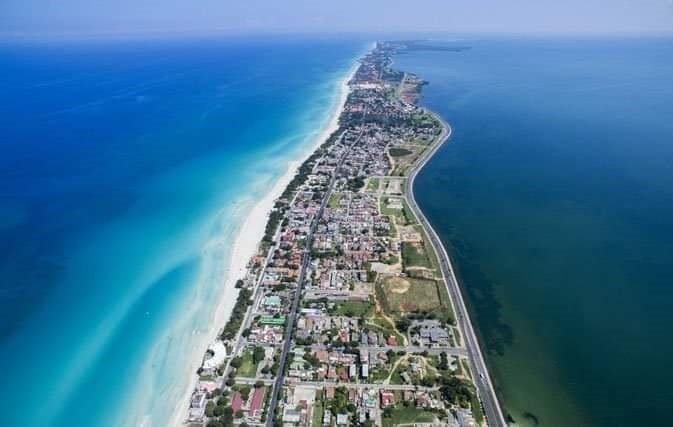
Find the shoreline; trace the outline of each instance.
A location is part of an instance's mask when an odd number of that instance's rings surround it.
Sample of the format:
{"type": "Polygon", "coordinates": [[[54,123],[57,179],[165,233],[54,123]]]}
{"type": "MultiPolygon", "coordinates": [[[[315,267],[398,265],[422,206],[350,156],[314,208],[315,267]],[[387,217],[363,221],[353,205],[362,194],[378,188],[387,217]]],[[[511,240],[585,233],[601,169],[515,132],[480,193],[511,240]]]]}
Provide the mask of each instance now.
{"type": "Polygon", "coordinates": [[[455,275],[452,263],[447,251],[438,235],[416,201],[414,191],[414,182],[417,175],[434,156],[439,149],[452,138],[453,128],[435,112],[426,108],[441,124],[443,128],[443,134],[434,145],[413,168],[410,173],[406,185],[405,199],[420,221],[427,234],[436,254],[442,259],[440,262],[445,284],[447,286],[454,311],[458,316],[457,321],[465,337],[464,341],[470,355],[468,359],[474,373],[479,375],[474,378],[475,383],[480,390],[480,396],[490,425],[507,426],[497,394],[493,386],[490,374],[484,358],[464,301],[461,287],[455,275]]]}
{"type": "Polygon", "coordinates": [[[226,277],[223,285],[223,289],[210,323],[212,327],[207,333],[203,334],[203,342],[193,348],[189,367],[191,373],[189,383],[173,416],[169,418],[168,425],[173,426],[182,426],[187,418],[188,407],[187,403],[199,378],[195,373],[197,369],[201,364],[204,354],[210,342],[217,338],[218,333],[230,317],[233,307],[233,303],[229,310],[224,310],[225,303],[235,301],[238,291],[234,286],[238,279],[244,276],[248,262],[255,254],[264,235],[265,227],[274,204],[294,177],[303,162],[339,128],[339,119],[343,110],[350,91],[348,83],[354,75],[359,65],[357,58],[341,80],[339,87],[339,98],[326,124],[312,143],[308,145],[298,158],[289,163],[286,171],[262,199],[255,203],[250,213],[238,229],[228,262],[226,277]]]}

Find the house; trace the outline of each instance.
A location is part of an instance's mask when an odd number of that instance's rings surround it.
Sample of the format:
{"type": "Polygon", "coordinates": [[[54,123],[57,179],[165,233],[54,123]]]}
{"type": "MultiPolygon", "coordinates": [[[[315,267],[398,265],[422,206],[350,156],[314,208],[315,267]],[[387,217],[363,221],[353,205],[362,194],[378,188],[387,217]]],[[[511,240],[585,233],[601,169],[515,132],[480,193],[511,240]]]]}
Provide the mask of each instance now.
{"type": "Polygon", "coordinates": [[[395,397],[393,392],[391,391],[385,391],[381,390],[380,395],[381,408],[386,408],[395,404],[395,397]]]}
{"type": "Polygon", "coordinates": [[[297,424],[301,422],[301,412],[295,409],[296,408],[287,407],[287,405],[284,409],[282,419],[284,423],[293,424],[297,424]]]}
{"type": "Polygon", "coordinates": [[[338,375],[334,366],[329,366],[327,375],[327,379],[331,381],[335,381],[338,377],[338,375]]]}
{"type": "Polygon", "coordinates": [[[355,364],[351,364],[349,367],[349,375],[350,379],[355,379],[355,378],[357,375],[357,371],[356,366],[355,364]]]}
{"type": "Polygon", "coordinates": [[[324,364],[328,363],[329,359],[329,355],[327,351],[325,350],[319,350],[314,352],[314,355],[319,362],[324,364]]]}
{"type": "Polygon", "coordinates": [[[265,298],[264,302],[264,306],[267,308],[272,309],[276,309],[280,307],[281,305],[281,301],[280,296],[276,295],[270,295],[265,298]]]}
{"type": "Polygon", "coordinates": [[[416,396],[416,407],[421,408],[427,408],[431,407],[432,403],[431,399],[427,393],[423,393],[416,396]]]}
{"type": "Polygon", "coordinates": [[[349,425],[349,421],[348,414],[338,414],[336,424],[337,422],[337,426],[347,426],[349,425]]]}
{"type": "Polygon", "coordinates": [[[263,412],[265,400],[266,388],[264,387],[255,388],[251,398],[248,412],[248,416],[254,418],[260,418],[263,412]]]}
{"type": "Polygon", "coordinates": [[[189,414],[189,421],[199,421],[203,419],[207,398],[206,393],[202,392],[197,392],[192,395],[192,398],[190,403],[189,414]]]}
{"type": "Polygon", "coordinates": [[[236,391],[232,396],[231,405],[234,415],[235,414],[243,409],[243,407],[244,403],[240,392],[236,391]]]}

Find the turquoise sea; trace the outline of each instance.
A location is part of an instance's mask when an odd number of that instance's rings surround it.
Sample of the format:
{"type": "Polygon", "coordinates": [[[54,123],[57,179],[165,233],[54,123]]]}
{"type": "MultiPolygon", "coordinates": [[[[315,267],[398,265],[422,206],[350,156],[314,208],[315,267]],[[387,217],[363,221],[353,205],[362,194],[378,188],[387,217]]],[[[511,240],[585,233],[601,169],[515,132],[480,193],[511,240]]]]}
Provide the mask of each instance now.
{"type": "MultiPolygon", "coordinates": [[[[360,39],[282,37],[225,39],[10,42],[0,44],[0,258],[0,426],[162,425],[179,403],[190,373],[182,370],[195,342],[209,327],[215,300],[222,290],[231,243],[247,212],[314,141],[336,104],[340,79],[368,45],[360,39]]],[[[423,101],[453,125],[454,135],[416,179],[416,197],[453,255],[495,382],[508,412],[518,424],[549,426],[669,425],[673,417],[673,340],[669,339],[673,316],[673,46],[673,39],[499,39],[456,38],[432,41],[433,48],[397,56],[395,64],[428,80],[423,101]]]]}
{"type": "Polygon", "coordinates": [[[0,46],[0,243],[0,426],[163,425],[181,401],[191,372],[184,370],[197,338],[213,326],[208,323],[224,282],[231,244],[245,216],[286,171],[290,160],[298,160],[326,125],[337,104],[341,80],[367,46],[362,40],[285,37],[281,38],[230,38],[58,41],[4,41],[0,46]]]}
{"type": "Polygon", "coordinates": [[[416,198],[452,254],[498,390],[507,411],[519,425],[564,426],[661,426],[673,424],[673,337],[673,43],[672,38],[516,39],[453,38],[433,41],[428,48],[397,56],[395,61],[400,68],[415,72],[430,82],[424,89],[423,103],[441,114],[454,127],[454,136],[423,169],[415,183],[416,198]]]}

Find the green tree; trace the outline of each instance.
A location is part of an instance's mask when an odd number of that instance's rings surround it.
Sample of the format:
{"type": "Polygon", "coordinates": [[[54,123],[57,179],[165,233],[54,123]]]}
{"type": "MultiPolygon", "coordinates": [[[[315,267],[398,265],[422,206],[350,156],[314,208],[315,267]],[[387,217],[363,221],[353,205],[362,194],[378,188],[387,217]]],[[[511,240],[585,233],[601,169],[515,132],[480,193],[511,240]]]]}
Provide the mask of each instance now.
{"type": "Polygon", "coordinates": [[[205,414],[207,417],[213,417],[214,413],[215,404],[211,401],[209,401],[206,403],[205,414]]]}
{"type": "Polygon", "coordinates": [[[265,352],[264,348],[260,346],[256,346],[253,351],[253,361],[256,365],[257,364],[263,360],[265,356],[265,352]]]}
{"type": "Polygon", "coordinates": [[[230,365],[235,368],[239,368],[241,366],[242,362],[241,358],[239,357],[235,357],[231,360],[230,365]]]}

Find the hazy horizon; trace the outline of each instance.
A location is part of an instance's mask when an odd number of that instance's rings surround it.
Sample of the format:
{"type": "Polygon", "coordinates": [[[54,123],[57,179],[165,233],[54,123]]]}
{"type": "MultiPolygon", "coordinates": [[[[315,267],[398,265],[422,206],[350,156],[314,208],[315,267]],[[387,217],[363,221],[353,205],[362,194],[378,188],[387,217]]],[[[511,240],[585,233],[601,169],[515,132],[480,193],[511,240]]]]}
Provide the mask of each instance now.
{"type": "Polygon", "coordinates": [[[496,0],[457,1],[421,0],[403,7],[389,1],[373,0],[365,2],[353,0],[327,3],[299,0],[272,2],[258,0],[230,3],[220,0],[201,0],[197,2],[186,2],[182,0],[128,0],[91,2],[84,0],[6,0],[0,7],[0,34],[7,36],[59,36],[153,34],[206,34],[313,33],[465,33],[486,34],[545,35],[647,35],[673,32],[673,0],[569,0],[563,3],[545,0],[515,0],[505,4],[496,0]]]}

